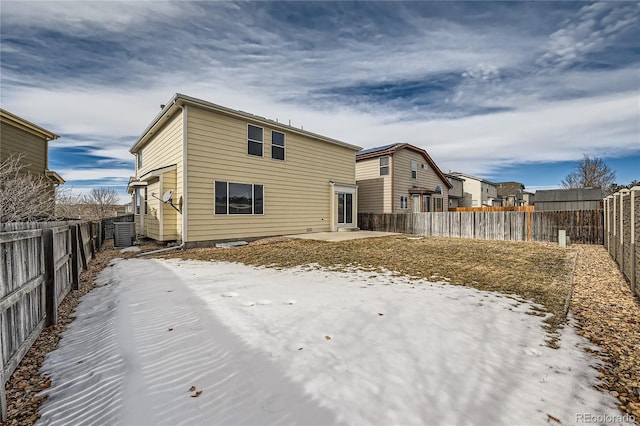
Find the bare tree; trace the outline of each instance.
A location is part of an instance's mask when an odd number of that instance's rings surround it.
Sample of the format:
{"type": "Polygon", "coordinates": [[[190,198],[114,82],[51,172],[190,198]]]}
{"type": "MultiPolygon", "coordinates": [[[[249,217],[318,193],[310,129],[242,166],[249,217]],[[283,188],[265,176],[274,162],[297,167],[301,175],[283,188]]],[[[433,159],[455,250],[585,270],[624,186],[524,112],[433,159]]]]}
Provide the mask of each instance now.
{"type": "Polygon", "coordinates": [[[113,212],[119,203],[119,196],[115,190],[108,188],[93,188],[89,194],[85,194],[82,200],[85,205],[88,212],[96,219],[101,219],[107,217],[113,216],[113,212]]]}
{"type": "Polygon", "coordinates": [[[616,177],[615,172],[608,167],[601,158],[595,157],[591,157],[585,154],[575,167],[573,171],[560,183],[563,188],[576,188],[599,187],[605,192],[605,196],[609,194],[616,177]]]}
{"type": "Polygon", "coordinates": [[[13,222],[20,222],[47,219],[54,217],[55,197],[55,189],[49,180],[43,175],[35,175],[24,170],[27,166],[22,161],[22,155],[11,155],[5,160],[0,163],[0,223],[13,222]]]}
{"type": "Polygon", "coordinates": [[[80,195],[73,192],[73,188],[68,188],[58,188],[56,192],[56,198],[55,213],[58,218],[65,219],[80,219],[83,213],[83,197],[80,195]]]}

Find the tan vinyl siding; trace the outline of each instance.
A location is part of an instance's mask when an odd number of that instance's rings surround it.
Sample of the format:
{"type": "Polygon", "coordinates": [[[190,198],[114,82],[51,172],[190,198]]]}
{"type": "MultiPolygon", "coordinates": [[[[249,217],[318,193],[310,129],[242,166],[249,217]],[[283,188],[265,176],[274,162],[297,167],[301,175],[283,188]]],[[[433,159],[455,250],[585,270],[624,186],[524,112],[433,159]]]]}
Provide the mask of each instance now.
{"type": "Polygon", "coordinates": [[[43,175],[47,167],[47,144],[46,140],[42,138],[2,121],[0,124],[0,161],[6,160],[11,154],[16,155],[23,154],[22,162],[25,166],[24,170],[36,174],[43,175]]]}
{"type": "MultiPolygon", "coordinates": [[[[173,186],[168,183],[164,184],[162,190],[174,189],[173,199],[175,204],[179,206],[182,200],[183,164],[183,132],[182,113],[179,112],[167,122],[149,142],[142,147],[142,166],[137,172],[137,178],[153,170],[173,165],[177,166],[174,173],[175,177],[172,182],[173,186]]],[[[167,207],[172,210],[177,214],[175,228],[169,230],[165,224],[164,228],[168,234],[174,237],[170,239],[181,239],[182,232],[181,223],[181,216],[169,206],[167,207]]],[[[158,185],[154,192],[160,197],[158,185]]],[[[147,228],[146,217],[145,219],[145,228],[147,228]]],[[[156,232],[159,237],[159,230],[156,232]]],[[[149,189],[149,198],[151,193],[149,189]]]]}
{"type": "MultiPolygon", "coordinates": [[[[179,213],[168,203],[161,203],[162,209],[162,219],[163,227],[161,239],[163,241],[170,241],[177,240],[181,230],[181,223],[179,219],[179,213]]],[[[169,189],[174,190],[174,195],[176,188],[176,169],[162,174],[161,179],[162,186],[161,190],[161,194],[164,194],[169,189]]],[[[176,204],[176,197],[173,195],[174,205],[176,204]]]]}
{"type": "MultiPolygon", "coordinates": [[[[443,182],[421,154],[407,149],[401,149],[393,154],[394,186],[393,191],[394,195],[393,204],[393,212],[403,212],[411,209],[411,197],[407,191],[415,186],[422,189],[434,190],[439,185],[442,191],[443,207],[443,211],[447,211],[448,207],[448,188],[445,182],[443,182]],[[409,197],[409,209],[400,209],[400,196],[405,196],[409,197]],[[412,159],[416,161],[418,165],[417,174],[417,179],[413,179],[411,173],[411,163],[412,159]],[[422,164],[425,164],[425,169],[422,168],[422,164]]],[[[432,198],[437,196],[435,193],[432,198]]]]}
{"type": "MultiPolygon", "coordinates": [[[[147,212],[144,217],[145,235],[156,240],[160,240],[159,223],[159,217],[160,201],[151,194],[155,194],[157,197],[160,190],[160,185],[159,180],[156,180],[147,186],[147,212]]],[[[143,205],[141,209],[145,209],[143,205]]]]}
{"type": "Polygon", "coordinates": [[[389,175],[380,176],[380,157],[363,160],[356,162],[356,176],[358,187],[358,212],[383,213],[391,213],[391,158],[389,168],[390,172],[389,175]]]}
{"type": "Polygon", "coordinates": [[[252,122],[190,107],[188,128],[188,241],[204,241],[221,239],[244,238],[295,233],[327,231],[331,230],[330,193],[330,181],[355,184],[355,150],[324,142],[279,128],[272,129],[286,134],[285,161],[271,159],[271,127],[259,121],[252,122]],[[237,183],[259,184],[264,186],[264,215],[214,215],[214,184],[216,180],[237,183]],[[263,158],[247,155],[247,123],[263,127],[263,158]]]}

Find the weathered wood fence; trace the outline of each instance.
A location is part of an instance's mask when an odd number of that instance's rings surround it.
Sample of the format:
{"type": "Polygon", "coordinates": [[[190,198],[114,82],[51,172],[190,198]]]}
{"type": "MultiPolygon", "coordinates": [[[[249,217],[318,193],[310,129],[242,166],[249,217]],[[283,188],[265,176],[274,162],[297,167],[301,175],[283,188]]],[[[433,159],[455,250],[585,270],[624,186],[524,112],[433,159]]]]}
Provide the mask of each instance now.
{"type": "Polygon", "coordinates": [[[543,212],[527,211],[467,211],[422,213],[382,214],[358,213],[358,226],[364,230],[385,231],[420,235],[495,240],[558,242],[558,230],[565,229],[572,242],[590,244],[602,244],[604,232],[602,211],[547,211],[543,212]]]}
{"type": "MultiPolygon", "coordinates": [[[[63,222],[9,223],[0,225],[0,406],[2,420],[6,420],[6,401],[4,385],[44,328],[57,323],[57,309],[70,290],[79,288],[79,273],[87,268],[89,262],[101,248],[104,240],[103,221],[67,221],[63,222]]],[[[115,220],[133,220],[128,216],[121,218],[110,218],[111,225],[115,220]]]]}
{"type": "Polygon", "coordinates": [[[42,223],[13,223],[0,225],[0,366],[0,382],[2,386],[0,393],[0,401],[3,421],[6,417],[6,401],[4,385],[45,326],[57,324],[57,308],[70,290],[78,288],[80,271],[87,268],[87,263],[99,248],[100,242],[95,240],[97,225],[91,222],[78,223],[62,222],[44,222],[42,223]]]}
{"type": "Polygon", "coordinates": [[[640,267],[640,186],[635,186],[630,189],[624,189],[604,199],[605,223],[605,233],[604,244],[611,256],[616,261],[635,294],[640,298],[640,284],[638,274],[640,267]]]}

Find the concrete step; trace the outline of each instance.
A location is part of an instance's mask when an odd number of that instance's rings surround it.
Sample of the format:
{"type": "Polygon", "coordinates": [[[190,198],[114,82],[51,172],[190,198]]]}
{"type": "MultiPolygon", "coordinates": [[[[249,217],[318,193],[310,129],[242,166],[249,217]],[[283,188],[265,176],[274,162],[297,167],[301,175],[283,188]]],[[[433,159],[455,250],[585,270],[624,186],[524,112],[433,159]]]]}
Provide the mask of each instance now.
{"type": "Polygon", "coordinates": [[[357,227],[339,227],[338,230],[338,232],[353,232],[361,230],[357,227]]]}

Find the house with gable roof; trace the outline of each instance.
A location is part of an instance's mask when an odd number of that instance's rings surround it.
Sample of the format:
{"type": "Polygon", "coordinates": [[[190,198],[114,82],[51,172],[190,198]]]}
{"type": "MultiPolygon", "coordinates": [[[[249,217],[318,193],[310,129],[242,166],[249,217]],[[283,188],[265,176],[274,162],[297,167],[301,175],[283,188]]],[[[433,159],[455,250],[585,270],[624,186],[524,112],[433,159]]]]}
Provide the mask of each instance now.
{"type": "Polygon", "coordinates": [[[357,225],[357,189],[355,179],[355,155],[360,147],[262,117],[177,93],[161,110],[129,150],[135,157],[135,174],[129,181],[128,189],[131,194],[137,234],[159,241],[179,241],[188,246],[205,246],[217,241],[256,238],[289,234],[356,229],[357,225]]]}
{"type": "Polygon", "coordinates": [[[371,213],[443,212],[448,211],[449,201],[449,191],[453,186],[426,151],[418,147],[405,143],[398,143],[362,150],[356,154],[356,182],[358,186],[358,212],[371,213]]]}

